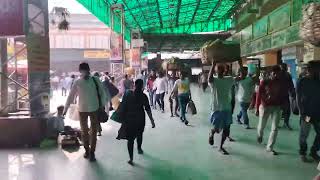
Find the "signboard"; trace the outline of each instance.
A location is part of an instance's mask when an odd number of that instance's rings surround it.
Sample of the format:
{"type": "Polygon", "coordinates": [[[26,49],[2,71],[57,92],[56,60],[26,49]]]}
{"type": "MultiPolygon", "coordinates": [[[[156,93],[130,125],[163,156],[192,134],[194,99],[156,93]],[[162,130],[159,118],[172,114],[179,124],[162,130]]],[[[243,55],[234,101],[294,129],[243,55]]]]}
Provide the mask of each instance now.
{"type": "Polygon", "coordinates": [[[142,53],[141,58],[141,68],[144,69],[148,69],[148,53],[142,53]]]}
{"type": "Polygon", "coordinates": [[[23,20],[23,14],[24,16],[23,5],[24,1],[22,0],[0,0],[0,36],[11,36],[24,35],[24,30],[23,25],[24,27],[23,20]]]}
{"type": "Polygon", "coordinates": [[[303,0],[294,0],[292,1],[293,5],[293,12],[295,13],[292,13],[292,23],[294,23],[299,22],[302,18],[302,10],[303,0]]]}
{"type": "Polygon", "coordinates": [[[141,61],[140,57],[141,58],[140,48],[135,48],[130,50],[131,60],[131,67],[140,67],[141,65],[140,61],[141,61]]]}
{"type": "Polygon", "coordinates": [[[253,54],[265,51],[272,49],[281,48],[290,45],[290,44],[300,42],[301,40],[299,36],[299,24],[296,24],[292,26],[283,30],[264,37],[251,42],[243,45],[241,47],[241,56],[244,56],[253,54]]]}
{"type": "Polygon", "coordinates": [[[109,59],[110,57],[111,56],[109,51],[105,50],[93,50],[87,51],[88,50],[84,51],[84,58],[93,59],[109,59]]]}
{"type": "Polygon", "coordinates": [[[269,19],[269,33],[275,32],[290,26],[290,5],[288,2],[287,4],[279,8],[270,14],[269,19]]]}
{"type": "Polygon", "coordinates": [[[122,39],[122,35],[120,35],[112,31],[111,34],[110,43],[111,55],[110,60],[116,62],[123,62],[122,53],[122,49],[123,45],[122,47],[123,42],[122,39]]]}
{"type": "Polygon", "coordinates": [[[253,39],[256,39],[264,36],[267,35],[268,31],[267,32],[268,28],[268,16],[266,16],[256,22],[255,24],[254,22],[253,29],[253,39]]]}
{"type": "Polygon", "coordinates": [[[50,62],[49,41],[49,37],[32,36],[30,35],[28,36],[27,37],[27,42],[28,46],[27,50],[28,58],[28,64],[29,72],[49,72],[50,62]]]}

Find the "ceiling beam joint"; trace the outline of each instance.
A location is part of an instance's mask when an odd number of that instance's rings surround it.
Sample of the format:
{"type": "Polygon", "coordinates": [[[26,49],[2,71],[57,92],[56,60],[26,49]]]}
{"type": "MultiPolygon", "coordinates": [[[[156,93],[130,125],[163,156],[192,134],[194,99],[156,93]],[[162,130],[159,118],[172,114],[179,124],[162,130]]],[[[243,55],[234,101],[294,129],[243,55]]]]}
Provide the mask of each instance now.
{"type": "Polygon", "coordinates": [[[179,26],[179,18],[181,6],[182,0],[178,0],[177,8],[176,15],[176,26],[179,26]]]}

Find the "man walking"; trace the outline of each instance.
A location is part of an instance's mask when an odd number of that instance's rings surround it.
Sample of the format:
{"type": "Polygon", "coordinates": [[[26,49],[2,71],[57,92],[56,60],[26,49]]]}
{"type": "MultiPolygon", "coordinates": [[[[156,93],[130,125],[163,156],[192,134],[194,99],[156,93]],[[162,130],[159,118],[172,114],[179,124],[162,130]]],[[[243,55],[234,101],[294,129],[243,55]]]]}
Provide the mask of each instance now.
{"type": "Polygon", "coordinates": [[[79,65],[79,69],[81,76],[81,78],[75,81],[74,85],[72,87],[65,105],[65,110],[63,114],[65,115],[70,105],[74,100],[77,95],[79,97],[78,102],[78,108],[80,116],[80,123],[82,134],[82,140],[84,145],[85,151],[84,158],[88,158],[92,161],[96,161],[95,154],[96,145],[97,139],[97,130],[99,122],[98,121],[98,115],[99,105],[99,101],[101,102],[101,106],[104,107],[106,102],[106,94],[103,88],[101,81],[96,77],[90,76],[90,66],[86,63],[82,63],[79,65]],[[90,124],[91,122],[90,131],[90,136],[89,134],[88,121],[88,117],[90,117],[90,124]],[[98,94],[100,95],[100,99],[98,99],[98,94]]]}
{"type": "Polygon", "coordinates": [[[225,155],[229,154],[224,148],[223,146],[227,137],[229,137],[230,131],[230,127],[232,123],[232,101],[233,97],[232,88],[234,84],[234,78],[229,76],[224,76],[226,69],[225,64],[219,64],[217,67],[214,61],[209,74],[209,84],[211,88],[212,96],[212,104],[211,109],[212,113],[210,119],[210,121],[213,127],[212,128],[209,137],[209,144],[212,145],[214,144],[214,137],[215,133],[220,133],[222,130],[222,137],[220,147],[220,152],[225,155]],[[213,76],[215,72],[217,72],[217,76],[213,76]]]}
{"type": "Polygon", "coordinates": [[[271,78],[267,80],[263,80],[261,81],[257,95],[256,110],[256,115],[259,115],[258,136],[257,140],[260,145],[263,140],[264,130],[266,126],[268,120],[271,119],[272,121],[271,131],[267,145],[267,151],[275,155],[279,154],[274,150],[274,146],[277,138],[278,132],[278,127],[281,117],[281,107],[286,101],[287,88],[280,77],[281,75],[281,70],[279,66],[274,66],[272,69],[271,78]]]}
{"type": "Polygon", "coordinates": [[[315,160],[319,162],[320,158],[317,153],[320,149],[320,113],[319,109],[320,105],[320,74],[319,76],[320,70],[320,62],[312,61],[309,63],[308,72],[309,72],[307,77],[303,77],[298,81],[297,86],[297,100],[300,113],[300,136],[299,140],[300,146],[300,154],[302,162],[309,162],[306,156],[308,147],[307,143],[307,139],[309,135],[312,125],[316,133],[316,137],[315,137],[313,145],[311,148],[310,156],[315,160]]]}
{"type": "Polygon", "coordinates": [[[237,83],[236,82],[237,90],[237,99],[240,105],[240,111],[238,115],[237,116],[237,120],[239,124],[243,124],[244,123],[246,129],[250,129],[248,114],[248,112],[247,112],[250,106],[252,95],[254,91],[255,80],[254,77],[248,77],[248,70],[246,67],[242,67],[240,70],[240,76],[236,79],[237,83]],[[243,121],[242,123],[241,119],[242,117],[243,121]]]}

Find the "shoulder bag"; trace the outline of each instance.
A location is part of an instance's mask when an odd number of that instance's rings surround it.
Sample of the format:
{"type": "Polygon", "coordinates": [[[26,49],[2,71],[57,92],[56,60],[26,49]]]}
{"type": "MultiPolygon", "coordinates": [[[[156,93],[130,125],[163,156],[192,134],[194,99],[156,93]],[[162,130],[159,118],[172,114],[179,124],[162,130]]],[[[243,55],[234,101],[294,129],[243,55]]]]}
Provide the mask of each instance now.
{"type": "Polygon", "coordinates": [[[98,101],[99,103],[99,110],[98,108],[97,114],[98,122],[103,123],[107,122],[109,118],[109,115],[105,112],[105,108],[103,107],[102,106],[101,97],[98,84],[95,78],[93,77],[92,77],[96,87],[98,101]]]}

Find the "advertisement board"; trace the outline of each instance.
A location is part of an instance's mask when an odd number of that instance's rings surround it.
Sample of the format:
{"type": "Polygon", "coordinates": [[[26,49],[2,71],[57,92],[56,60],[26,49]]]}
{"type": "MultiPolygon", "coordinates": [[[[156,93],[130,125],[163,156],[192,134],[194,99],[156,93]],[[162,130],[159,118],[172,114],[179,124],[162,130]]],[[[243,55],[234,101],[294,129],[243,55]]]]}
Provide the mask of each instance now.
{"type": "Polygon", "coordinates": [[[131,56],[131,67],[140,67],[141,65],[141,57],[140,48],[135,48],[130,50],[131,54],[130,52],[131,56]]]}
{"type": "Polygon", "coordinates": [[[110,60],[114,62],[120,63],[123,62],[122,47],[123,42],[122,39],[122,35],[116,33],[112,31],[111,34],[110,43],[111,55],[110,60]]]}
{"type": "Polygon", "coordinates": [[[0,3],[0,36],[13,36],[24,35],[24,30],[23,25],[24,27],[23,20],[24,11],[23,8],[23,0],[1,0],[0,3]]]}

